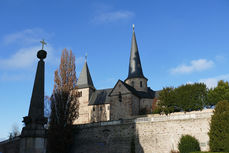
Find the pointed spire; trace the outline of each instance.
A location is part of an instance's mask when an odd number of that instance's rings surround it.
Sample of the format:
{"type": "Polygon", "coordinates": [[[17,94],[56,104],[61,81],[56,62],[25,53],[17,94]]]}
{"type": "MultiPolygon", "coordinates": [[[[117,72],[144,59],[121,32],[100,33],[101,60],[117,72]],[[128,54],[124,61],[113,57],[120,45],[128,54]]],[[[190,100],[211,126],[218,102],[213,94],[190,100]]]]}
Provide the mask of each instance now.
{"type": "Polygon", "coordinates": [[[129,71],[128,78],[136,78],[140,77],[141,78],[145,78],[142,71],[141,63],[139,54],[138,49],[135,33],[134,29],[135,27],[133,23],[133,31],[131,45],[131,53],[129,63],[129,71]]]}
{"type": "Polygon", "coordinates": [[[83,68],[81,72],[78,80],[77,83],[78,88],[91,88],[95,89],[93,83],[89,70],[87,63],[87,53],[85,57],[85,62],[83,68]]]}

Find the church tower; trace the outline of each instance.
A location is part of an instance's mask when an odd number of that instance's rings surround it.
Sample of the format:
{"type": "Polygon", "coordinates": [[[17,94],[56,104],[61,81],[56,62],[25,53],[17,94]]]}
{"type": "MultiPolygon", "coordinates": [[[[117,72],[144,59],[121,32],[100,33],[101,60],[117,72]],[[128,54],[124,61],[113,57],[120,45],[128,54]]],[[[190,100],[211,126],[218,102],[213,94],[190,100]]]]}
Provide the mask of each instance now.
{"type": "Polygon", "coordinates": [[[86,58],[85,61],[85,62],[82,70],[80,74],[79,78],[77,82],[78,91],[80,96],[78,100],[79,100],[79,118],[76,120],[75,120],[74,124],[82,124],[89,123],[90,121],[90,111],[91,111],[89,107],[88,108],[89,102],[89,101],[92,95],[95,91],[95,89],[90,73],[87,62],[86,58]]]}
{"type": "Polygon", "coordinates": [[[147,82],[148,80],[143,74],[140,58],[138,50],[138,48],[135,34],[134,25],[133,26],[133,31],[131,45],[131,52],[129,62],[129,71],[127,79],[124,82],[133,87],[138,91],[148,92],[147,91],[147,82]]]}

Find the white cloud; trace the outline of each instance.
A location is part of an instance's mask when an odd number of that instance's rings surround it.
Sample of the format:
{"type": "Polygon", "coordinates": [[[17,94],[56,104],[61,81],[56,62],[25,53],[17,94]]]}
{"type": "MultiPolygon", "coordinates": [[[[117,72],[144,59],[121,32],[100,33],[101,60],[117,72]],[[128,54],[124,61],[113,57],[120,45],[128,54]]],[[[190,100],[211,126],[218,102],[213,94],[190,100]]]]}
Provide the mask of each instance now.
{"type": "Polygon", "coordinates": [[[33,28],[35,29],[28,29],[14,33],[6,35],[3,39],[3,43],[7,45],[12,44],[16,44],[27,45],[40,42],[41,39],[47,39],[52,35],[45,32],[44,31],[44,30],[37,28],[33,28]]]}
{"type": "MultiPolygon", "coordinates": [[[[0,69],[11,70],[26,69],[30,68],[34,65],[36,65],[36,63],[38,60],[37,56],[36,58],[37,52],[37,51],[41,49],[41,46],[35,46],[27,48],[22,48],[15,52],[14,54],[7,58],[3,59],[0,58],[0,69]]],[[[49,63],[53,65],[57,65],[58,63],[58,59],[53,53],[53,49],[50,45],[48,48],[47,46],[47,59],[44,61],[48,61],[46,62],[49,63]]]]}
{"type": "Polygon", "coordinates": [[[173,68],[169,71],[173,74],[185,74],[193,72],[201,71],[206,70],[210,68],[214,65],[214,62],[210,60],[203,59],[200,59],[196,60],[192,60],[189,65],[184,64],[180,65],[175,68],[173,68]]]}
{"type": "Polygon", "coordinates": [[[107,23],[116,22],[122,20],[126,20],[132,18],[134,15],[134,13],[130,11],[123,11],[119,10],[119,11],[101,12],[93,18],[93,22],[98,23],[107,23]]]}
{"type": "MultiPolygon", "coordinates": [[[[7,45],[18,45],[16,51],[12,54],[7,57],[0,57],[0,69],[10,70],[21,69],[26,69],[30,68],[34,65],[36,65],[35,62],[39,60],[36,57],[37,51],[41,49],[41,45],[40,42],[43,38],[47,40],[48,39],[53,35],[49,33],[46,33],[43,29],[37,28],[33,28],[31,29],[27,29],[14,33],[6,35],[3,39],[3,43],[7,45]],[[23,47],[25,46],[30,46],[28,47],[23,47]]],[[[49,44],[44,48],[46,49],[48,53],[46,61],[51,64],[55,64],[54,65],[58,64],[57,56],[53,54],[53,50],[52,46],[49,44]]]]}
{"type": "Polygon", "coordinates": [[[4,73],[0,75],[0,81],[2,82],[11,81],[9,82],[16,81],[26,80],[30,77],[24,73],[15,73],[17,74],[13,73],[15,74],[4,73]]]}
{"type": "Polygon", "coordinates": [[[36,60],[36,54],[40,47],[36,46],[35,47],[25,48],[19,49],[16,53],[12,55],[8,58],[4,59],[0,59],[0,68],[3,69],[16,69],[27,68],[31,66],[36,60]]]}
{"type": "Polygon", "coordinates": [[[210,78],[200,79],[199,82],[202,82],[206,84],[208,88],[213,88],[217,86],[218,81],[223,80],[229,80],[229,74],[223,74],[225,75],[221,75],[214,77],[210,78]]]}

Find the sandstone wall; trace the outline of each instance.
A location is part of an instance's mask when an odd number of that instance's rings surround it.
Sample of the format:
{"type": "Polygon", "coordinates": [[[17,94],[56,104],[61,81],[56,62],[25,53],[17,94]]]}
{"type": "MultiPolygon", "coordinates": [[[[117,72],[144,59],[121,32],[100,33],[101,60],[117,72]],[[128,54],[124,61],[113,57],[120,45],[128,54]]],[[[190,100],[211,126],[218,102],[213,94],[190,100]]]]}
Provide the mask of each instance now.
{"type": "Polygon", "coordinates": [[[90,116],[89,112],[92,111],[89,109],[92,109],[88,107],[88,103],[89,99],[90,90],[89,88],[86,88],[82,89],[78,89],[78,92],[81,92],[82,96],[81,94],[81,97],[78,98],[79,102],[79,118],[74,121],[74,124],[83,124],[90,123],[90,116]]]}
{"type": "Polygon", "coordinates": [[[126,83],[131,86],[133,87],[138,91],[142,91],[147,92],[148,88],[147,87],[147,79],[143,78],[131,78],[126,80],[125,79],[125,83],[126,83]]]}
{"type": "Polygon", "coordinates": [[[90,122],[95,122],[106,121],[110,120],[110,104],[104,104],[102,105],[98,105],[88,106],[91,111],[89,114],[90,116],[90,122]]]}
{"type": "Polygon", "coordinates": [[[119,81],[116,85],[112,92],[110,96],[110,118],[111,120],[115,120],[124,119],[132,117],[132,115],[136,115],[135,108],[133,111],[133,104],[136,99],[136,98],[123,84],[119,81]]]}
{"type": "Polygon", "coordinates": [[[147,113],[151,113],[152,111],[152,107],[154,100],[155,99],[150,99],[142,98],[140,101],[140,112],[144,112],[145,111],[147,113]]]}
{"type": "Polygon", "coordinates": [[[75,126],[78,128],[78,132],[75,137],[75,144],[73,148],[72,152],[77,153],[119,153],[130,153],[130,149],[134,147],[137,153],[169,153],[172,149],[177,151],[177,145],[181,136],[184,134],[189,134],[196,137],[199,140],[201,148],[204,151],[209,149],[208,144],[209,138],[207,134],[209,130],[209,124],[213,110],[211,109],[207,109],[209,110],[191,112],[187,113],[174,113],[167,116],[165,115],[152,115],[144,116],[127,120],[123,120],[104,122],[89,124],[75,126]],[[134,144],[130,145],[134,140],[134,144]]]}

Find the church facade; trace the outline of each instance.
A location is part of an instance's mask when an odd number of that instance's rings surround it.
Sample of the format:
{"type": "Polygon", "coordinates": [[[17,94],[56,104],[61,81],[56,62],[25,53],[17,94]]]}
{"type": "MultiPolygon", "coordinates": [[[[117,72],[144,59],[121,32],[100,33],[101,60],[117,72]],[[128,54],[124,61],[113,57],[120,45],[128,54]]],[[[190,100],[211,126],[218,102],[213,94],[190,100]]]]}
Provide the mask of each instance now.
{"type": "Polygon", "coordinates": [[[80,93],[79,102],[79,119],[75,120],[74,124],[83,124],[103,121],[114,120],[129,119],[142,114],[151,113],[152,111],[152,107],[156,101],[155,98],[157,93],[150,88],[147,84],[148,79],[144,76],[141,64],[135,33],[134,29],[133,29],[130,58],[129,61],[129,72],[127,78],[123,81],[119,79],[113,88],[103,89],[97,90],[94,86],[90,72],[88,66],[87,61],[85,61],[83,68],[81,72],[77,83],[78,87],[78,92],[80,93]]]}

